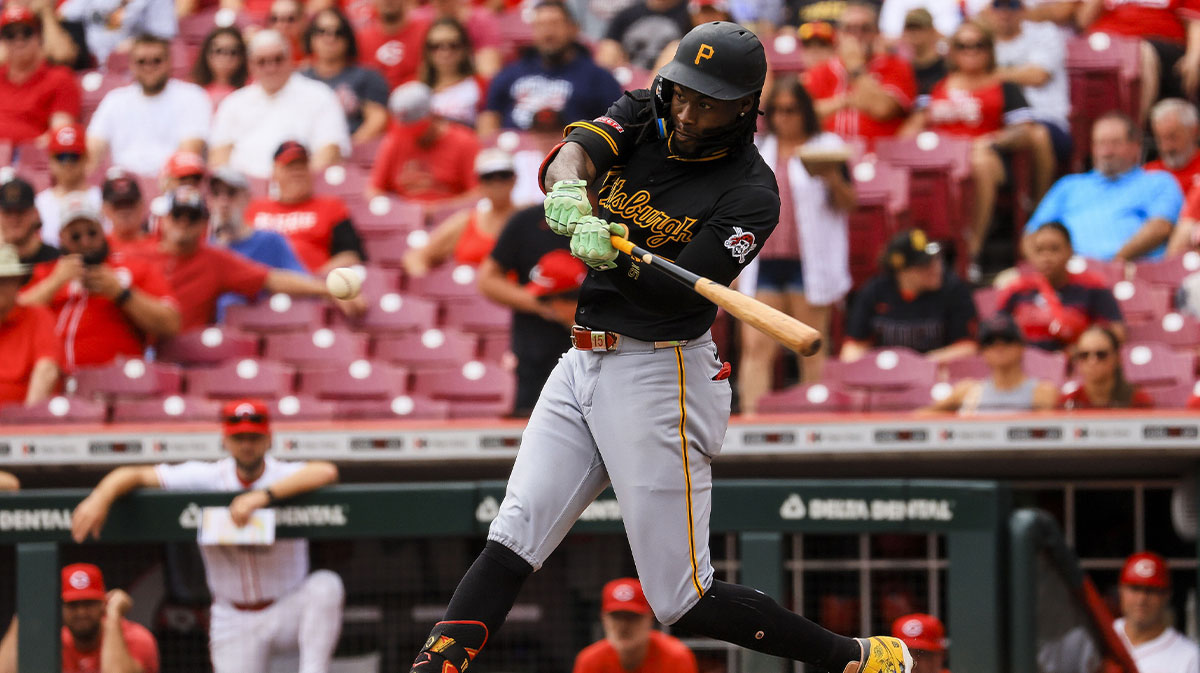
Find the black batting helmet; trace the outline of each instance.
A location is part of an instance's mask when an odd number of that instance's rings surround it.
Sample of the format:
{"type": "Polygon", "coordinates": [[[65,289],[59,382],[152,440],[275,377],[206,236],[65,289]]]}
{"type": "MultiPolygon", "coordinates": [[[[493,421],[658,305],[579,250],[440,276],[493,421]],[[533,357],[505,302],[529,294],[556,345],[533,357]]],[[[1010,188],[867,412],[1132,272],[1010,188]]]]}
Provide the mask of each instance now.
{"type": "Polygon", "coordinates": [[[735,100],[761,91],[765,80],[767,65],[763,46],[754,33],[737,24],[729,22],[709,22],[695,27],[681,39],[673,60],[661,68],[659,75],[664,79],[719,100],[735,100]]]}

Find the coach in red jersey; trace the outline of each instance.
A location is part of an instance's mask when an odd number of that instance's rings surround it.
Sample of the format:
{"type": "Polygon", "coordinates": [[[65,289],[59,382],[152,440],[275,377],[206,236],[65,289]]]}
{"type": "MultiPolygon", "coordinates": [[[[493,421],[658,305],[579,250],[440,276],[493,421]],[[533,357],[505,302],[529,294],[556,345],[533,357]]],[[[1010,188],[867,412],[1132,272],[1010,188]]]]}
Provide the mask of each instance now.
{"type": "Polygon", "coordinates": [[[338,196],[314,195],[308,151],[300,142],[290,140],[281,144],[275,153],[273,178],[278,188],[278,197],[256,199],[248,205],[244,220],[257,229],[278,232],[286,237],[294,251],[311,273],[322,275],[335,268],[362,264],[367,259],[361,239],[353,225],[346,204],[338,196]]]}
{"type": "Polygon", "coordinates": [[[324,283],[317,278],[265,266],[224,248],[210,246],[206,243],[209,213],[206,203],[198,191],[190,187],[181,187],[168,194],[168,212],[160,221],[161,239],[149,241],[136,249],[138,254],[151,260],[165,270],[166,277],[182,308],[182,326],[184,330],[213,322],[218,297],[229,291],[254,299],[263,290],[274,293],[330,299],[345,313],[356,316],[365,310],[365,301],[362,295],[348,301],[332,300],[324,283]]]}
{"type": "Polygon", "coordinates": [[[1073,249],[1069,232],[1060,222],[1050,222],[1038,229],[1031,237],[1033,271],[1025,274],[1003,289],[998,305],[1001,311],[1011,314],[1020,327],[1028,344],[1050,351],[1060,350],[1073,343],[1085,329],[1094,324],[1104,324],[1123,336],[1122,313],[1105,279],[1093,273],[1073,273],[1067,268],[1073,249]]]}
{"type": "Polygon", "coordinates": [[[100,214],[83,192],[73,192],[62,201],[63,225],[59,236],[65,255],[54,262],[39,265],[29,286],[21,296],[22,304],[49,306],[57,316],[56,332],[63,344],[67,370],[108,363],[119,356],[141,357],[149,341],[173,336],[180,328],[180,311],[161,269],[143,259],[120,252],[111,251],[100,222],[100,214]]]}

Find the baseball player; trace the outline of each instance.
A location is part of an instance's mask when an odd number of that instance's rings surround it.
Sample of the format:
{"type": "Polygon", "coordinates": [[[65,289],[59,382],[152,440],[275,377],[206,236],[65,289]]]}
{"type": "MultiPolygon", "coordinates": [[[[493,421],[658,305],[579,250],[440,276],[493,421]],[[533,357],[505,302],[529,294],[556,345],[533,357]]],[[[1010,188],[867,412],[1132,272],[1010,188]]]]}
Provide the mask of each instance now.
{"type": "Polygon", "coordinates": [[[1119,594],[1122,617],[1115,620],[1113,627],[1131,654],[1140,673],[1200,673],[1200,650],[1195,643],[1173,628],[1170,606],[1171,590],[1170,574],[1163,557],[1151,552],[1140,552],[1130,556],[1125,563],[1120,578],[1119,594]]]}
{"type": "Polygon", "coordinates": [[[570,124],[564,139],[542,165],[546,220],[557,233],[571,236],[571,252],[591,267],[579,297],[572,345],[549,377],[526,428],[500,511],[490,528],[487,545],[466,574],[411,669],[415,673],[461,673],[505,619],[525,578],[542,565],[589,503],[611,483],[615,491],[646,597],[659,621],[776,656],[802,661],[836,673],[911,673],[911,657],[902,642],[892,637],[850,638],[839,636],[785,609],[760,591],[714,580],[708,547],[712,458],[719,453],[730,411],[729,367],[720,360],[709,333],[717,308],[690,290],[615,251],[609,234],[626,235],[635,243],[719,283],[730,283],[753,257],[778,220],[779,202],[775,178],[752,144],[766,67],[763,47],[755,35],[734,23],[714,22],[698,25],[680,41],[674,59],[661,69],[650,90],[628,92],[597,119],[570,124]],[[592,216],[587,187],[598,187],[599,217],[592,216]]]}
{"type": "MultiPolygon", "coordinates": [[[[214,673],[266,673],[276,660],[294,662],[290,669],[305,673],[327,673],[340,632],[344,587],[338,575],[325,569],[309,573],[308,541],[302,539],[286,539],[269,546],[201,546],[208,586],[213,598],[210,620],[210,650],[214,673]]],[[[214,462],[192,461],[173,465],[123,466],[108,474],[72,513],[72,537],[80,543],[89,535],[98,538],[113,501],[137,488],[162,488],[172,490],[240,492],[228,506],[233,523],[244,526],[256,510],[337,481],[336,466],[324,461],[284,462],[267,455],[271,442],[267,405],[257,400],[238,400],[227,403],[222,410],[223,444],[230,456],[214,462]]]]}

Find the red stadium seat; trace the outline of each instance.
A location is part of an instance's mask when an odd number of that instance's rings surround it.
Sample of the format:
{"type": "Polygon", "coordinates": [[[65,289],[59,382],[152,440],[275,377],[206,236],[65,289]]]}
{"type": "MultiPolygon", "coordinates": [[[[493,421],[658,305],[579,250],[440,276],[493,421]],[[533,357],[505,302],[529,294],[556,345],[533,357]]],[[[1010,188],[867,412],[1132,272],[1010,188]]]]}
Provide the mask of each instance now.
{"type": "Polygon", "coordinates": [[[907,348],[884,348],[870,351],[859,360],[847,363],[837,362],[827,362],[825,370],[825,377],[828,382],[837,383],[847,387],[872,390],[895,389],[903,389],[913,387],[931,387],[935,380],[936,365],[919,354],[907,348]]]}
{"type": "Polygon", "coordinates": [[[943,398],[953,390],[949,383],[936,383],[931,385],[915,385],[897,389],[880,389],[868,391],[866,409],[872,412],[911,411],[929,406],[939,399],[943,398]]]}
{"type": "Polygon", "coordinates": [[[185,397],[173,395],[162,399],[120,400],[114,402],[112,421],[116,423],[168,422],[217,422],[220,414],[220,403],[201,397],[185,397]]]}
{"type": "Polygon", "coordinates": [[[335,403],[337,417],[341,419],[393,419],[424,420],[444,420],[450,417],[450,402],[421,396],[399,395],[391,399],[375,400],[340,401],[335,403]]]}
{"type": "Polygon", "coordinates": [[[414,230],[406,232],[363,232],[363,243],[369,260],[372,264],[392,269],[402,269],[404,256],[411,246],[410,239],[419,244],[428,240],[428,233],[423,230],[414,230]]]}
{"type": "Polygon", "coordinates": [[[1131,323],[1148,321],[1160,318],[1171,309],[1172,294],[1171,289],[1136,280],[1130,281],[1120,281],[1112,286],[1112,292],[1118,303],[1125,321],[1131,323]]]}
{"type": "Polygon", "coordinates": [[[274,294],[266,300],[250,305],[238,305],[230,306],[226,313],[226,321],[229,325],[252,332],[278,332],[304,330],[311,330],[324,324],[324,303],[314,300],[296,299],[284,294],[274,294]]]}
{"type": "Polygon", "coordinates": [[[204,365],[213,365],[235,358],[256,357],[259,352],[258,337],[244,334],[227,327],[214,325],[194,329],[178,335],[160,345],[157,352],[159,360],[178,363],[185,366],[204,365]]]}
{"type": "Polygon", "coordinates": [[[469,400],[450,400],[449,405],[449,418],[454,419],[498,419],[509,415],[512,411],[512,402],[508,400],[489,400],[485,401],[469,400]]]}
{"type": "Polygon", "coordinates": [[[985,287],[974,290],[973,294],[973,298],[977,313],[980,319],[985,319],[996,313],[1000,308],[999,303],[1000,291],[991,287],[985,287]]]}
{"type": "Polygon", "coordinates": [[[407,392],[407,371],[384,362],[359,359],[346,365],[308,369],[301,372],[298,392],[329,400],[379,399],[389,399],[407,392]]]}
{"type": "Polygon", "coordinates": [[[1190,251],[1182,255],[1160,261],[1138,263],[1135,268],[1135,278],[1146,282],[1164,286],[1173,289],[1180,287],[1186,277],[1200,270],[1200,252],[1190,251]]]}
{"type": "Polygon", "coordinates": [[[367,300],[371,302],[366,313],[362,316],[352,320],[339,313],[334,319],[335,324],[347,324],[356,330],[360,330],[375,334],[396,334],[433,327],[437,324],[437,304],[429,300],[410,295],[403,295],[394,291],[377,296],[368,295],[367,300]]]}
{"type": "MultiPolygon", "coordinates": [[[[1048,381],[1059,387],[1067,378],[1067,355],[1062,352],[1050,352],[1034,347],[1026,347],[1021,368],[1029,376],[1048,381]]],[[[990,376],[990,370],[981,356],[975,355],[952,360],[943,364],[946,377],[952,383],[967,379],[982,379],[990,376]]]]}
{"type": "Polygon", "coordinates": [[[849,216],[850,256],[851,275],[856,286],[876,273],[880,255],[888,239],[903,227],[908,218],[909,176],[908,169],[881,162],[863,162],[854,166],[851,172],[855,182],[857,201],[856,209],[849,216]]]}
{"type": "Polygon", "coordinates": [[[270,403],[273,420],[302,421],[331,420],[335,418],[341,418],[334,403],[307,396],[286,395],[270,403]]]}
{"type": "Polygon", "coordinates": [[[773,38],[762,40],[768,65],[773,73],[799,73],[805,71],[805,63],[803,57],[803,48],[800,42],[792,32],[782,32],[773,38]]]}
{"type": "Polygon", "coordinates": [[[1195,385],[1193,382],[1185,382],[1174,385],[1166,386],[1143,386],[1142,390],[1153,399],[1155,408],[1168,409],[1180,409],[1187,408],[1189,401],[1193,394],[1195,385]]]}
{"type": "Polygon", "coordinates": [[[481,336],[479,351],[481,359],[488,361],[493,361],[500,362],[507,357],[511,357],[511,335],[509,331],[503,332],[492,332],[481,336]]]}
{"type": "Polygon", "coordinates": [[[816,384],[802,384],[782,390],[771,392],[761,397],[758,403],[758,412],[762,414],[807,413],[822,412],[835,413],[861,411],[865,408],[866,397],[862,392],[844,390],[835,386],[818,383],[816,384]]]}
{"type": "Polygon", "coordinates": [[[48,425],[71,424],[92,424],[105,422],[108,410],[105,404],[94,401],[76,397],[57,396],[27,408],[21,403],[0,404],[0,420],[5,424],[43,424],[48,425]]]}
{"type": "Polygon", "coordinates": [[[512,322],[512,310],[481,296],[462,302],[450,302],[445,305],[443,320],[446,325],[460,328],[465,331],[483,334],[488,334],[499,331],[507,334],[512,322]]]}
{"type": "Polygon", "coordinates": [[[1200,325],[1194,317],[1173,312],[1165,315],[1160,319],[1146,322],[1129,324],[1126,328],[1127,343],[1155,342],[1165,344],[1177,349],[1194,350],[1200,342],[1200,325]]]}
{"type": "Polygon", "coordinates": [[[1164,344],[1149,342],[1134,342],[1122,347],[1123,371],[1128,381],[1137,385],[1150,386],[1172,386],[1186,383],[1190,386],[1195,378],[1196,353],[1178,351],[1164,344]]]}
{"type": "Polygon", "coordinates": [[[222,399],[253,397],[268,399],[290,394],[294,388],[295,370],[290,366],[269,360],[247,359],[226,362],[216,367],[189,369],[187,373],[187,390],[190,395],[222,399]]]}
{"type": "Polygon", "coordinates": [[[362,292],[367,299],[371,300],[390,292],[397,292],[400,287],[400,272],[395,269],[373,266],[365,266],[365,276],[362,287],[362,292]]]}
{"type": "Polygon", "coordinates": [[[407,292],[431,299],[446,301],[465,301],[474,299],[480,296],[476,287],[476,269],[472,266],[460,264],[446,264],[433,270],[424,277],[407,279],[407,292]]]}
{"type": "Polygon", "coordinates": [[[414,331],[398,336],[380,338],[375,342],[374,357],[414,370],[425,369],[441,369],[458,366],[473,359],[476,354],[478,338],[474,335],[450,329],[430,328],[422,331],[414,331]]]}
{"type": "Polygon", "coordinates": [[[380,146],[382,142],[382,137],[354,144],[350,155],[347,159],[348,162],[368,171],[373,167],[380,146]]]}
{"type": "Polygon", "coordinates": [[[362,200],[367,186],[369,175],[367,171],[356,164],[348,163],[331,165],[314,174],[313,189],[315,194],[322,195],[335,196],[348,203],[357,200],[362,200]]]}
{"type": "Polygon", "coordinates": [[[1071,102],[1071,124],[1075,145],[1072,172],[1082,170],[1091,153],[1091,126],[1099,116],[1113,109],[1122,110],[1138,121],[1140,90],[1140,49],[1137,39],[1107,34],[1094,34],[1090,36],[1067,39],[1066,62],[1071,102]]]}
{"type": "Polygon", "coordinates": [[[264,353],[265,357],[301,367],[328,364],[348,364],[352,361],[366,357],[367,351],[367,336],[340,329],[334,329],[322,327],[310,332],[292,332],[266,335],[264,353]]]}
{"type": "Polygon", "coordinates": [[[76,386],[76,394],[83,397],[112,397],[131,398],[170,395],[179,393],[182,386],[183,376],[179,366],[159,363],[149,363],[139,359],[120,360],[103,366],[79,369],[74,375],[76,386]]]}
{"type": "Polygon", "coordinates": [[[908,168],[911,172],[909,206],[910,225],[924,229],[931,239],[953,241],[960,253],[964,252],[963,239],[973,194],[970,190],[970,158],[972,141],[925,132],[914,138],[879,138],[874,150],[881,161],[908,168]]]}
{"type": "Polygon", "coordinates": [[[425,223],[425,213],[423,207],[419,204],[402,200],[394,196],[377,196],[366,202],[361,198],[354,198],[347,201],[352,221],[357,231],[366,238],[376,238],[387,234],[404,233],[423,228],[425,223]]]}
{"type": "Polygon", "coordinates": [[[458,402],[475,401],[493,401],[502,400],[510,402],[515,392],[515,376],[494,363],[487,363],[474,360],[455,367],[419,371],[414,374],[413,392],[426,395],[436,399],[444,399],[458,402]]]}

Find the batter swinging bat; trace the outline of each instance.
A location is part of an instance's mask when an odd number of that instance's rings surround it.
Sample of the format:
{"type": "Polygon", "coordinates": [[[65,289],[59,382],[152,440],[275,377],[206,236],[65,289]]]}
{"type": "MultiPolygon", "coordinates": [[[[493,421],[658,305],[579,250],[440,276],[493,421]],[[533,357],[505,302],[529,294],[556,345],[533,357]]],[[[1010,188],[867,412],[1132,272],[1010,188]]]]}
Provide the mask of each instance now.
{"type": "Polygon", "coordinates": [[[694,290],[731,314],[769,336],[789,349],[806,356],[815,354],[821,347],[821,333],[812,327],[784,313],[730,288],[682,268],[635,245],[627,239],[613,234],[611,240],[613,246],[636,260],[660,269],[668,276],[694,290]]]}

